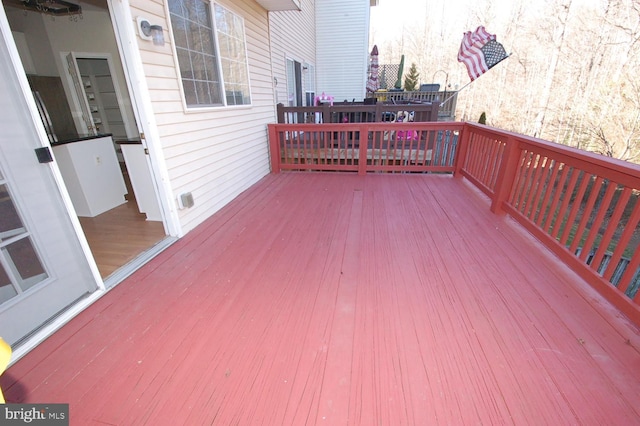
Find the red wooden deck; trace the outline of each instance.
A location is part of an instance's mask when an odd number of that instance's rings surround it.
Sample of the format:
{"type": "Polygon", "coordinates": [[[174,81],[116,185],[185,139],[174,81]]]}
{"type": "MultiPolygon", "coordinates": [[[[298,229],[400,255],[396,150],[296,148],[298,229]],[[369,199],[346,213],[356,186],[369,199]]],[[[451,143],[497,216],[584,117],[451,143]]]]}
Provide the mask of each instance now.
{"type": "Polygon", "coordinates": [[[9,369],[0,381],[9,402],[69,402],[71,424],[168,425],[436,424],[638,424],[640,420],[640,330],[508,217],[491,214],[488,200],[463,179],[434,175],[358,175],[331,173],[284,173],[266,178],[126,280],[9,369]]]}

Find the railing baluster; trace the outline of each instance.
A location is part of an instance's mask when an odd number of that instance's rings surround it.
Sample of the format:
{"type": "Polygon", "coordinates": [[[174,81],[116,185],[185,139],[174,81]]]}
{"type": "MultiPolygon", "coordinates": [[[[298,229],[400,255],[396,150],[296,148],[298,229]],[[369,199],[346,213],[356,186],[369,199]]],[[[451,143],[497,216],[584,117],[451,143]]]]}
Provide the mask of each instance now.
{"type": "Polygon", "coordinates": [[[530,169],[530,176],[528,189],[527,194],[524,201],[524,207],[522,212],[526,217],[530,218],[530,213],[533,209],[534,199],[535,194],[537,191],[537,186],[540,174],[541,164],[543,160],[541,155],[534,152],[532,152],[532,159],[530,169]]]}
{"type": "Polygon", "coordinates": [[[562,196],[564,187],[571,169],[571,168],[564,164],[562,166],[562,172],[558,181],[553,183],[555,184],[554,192],[554,196],[549,209],[548,214],[542,229],[546,233],[550,235],[552,231],[551,228],[554,224],[557,219],[558,210],[558,205],[562,196]]]}
{"type": "Polygon", "coordinates": [[[368,140],[364,138],[367,134],[367,125],[362,125],[358,126],[358,130],[360,138],[359,143],[359,150],[358,159],[359,157],[358,166],[358,175],[365,175],[367,170],[367,162],[368,140]]]}
{"type": "Polygon", "coordinates": [[[545,185],[549,170],[549,163],[552,161],[546,156],[541,156],[542,161],[539,167],[539,172],[536,178],[535,184],[536,188],[532,198],[531,207],[527,215],[531,219],[529,220],[535,221],[540,211],[541,198],[545,188],[545,185]]]}
{"type": "Polygon", "coordinates": [[[549,211],[549,205],[553,191],[553,185],[556,181],[560,167],[557,161],[553,160],[550,165],[551,171],[551,175],[548,180],[545,186],[545,192],[544,197],[541,203],[540,210],[540,214],[535,222],[537,226],[542,227],[542,222],[548,217],[549,211]]]}
{"type": "Polygon", "coordinates": [[[582,173],[582,177],[580,185],[567,220],[567,223],[559,241],[563,246],[566,246],[568,239],[570,235],[582,201],[587,188],[588,187],[589,179],[586,178],[586,174],[582,173]]]}
{"type": "MultiPolygon", "coordinates": [[[[636,250],[623,275],[621,279],[618,287],[619,291],[625,294],[627,293],[631,284],[633,279],[637,276],[640,265],[640,250],[636,250]]],[[[633,300],[636,303],[640,303],[640,291],[636,293],[636,294],[633,300]]]]}
{"type": "MultiPolygon", "coordinates": [[[[589,231],[588,237],[583,246],[583,251],[580,256],[581,260],[585,260],[591,249],[599,232],[600,227],[602,226],[603,220],[608,209],[616,189],[617,185],[610,181],[605,191],[605,194],[601,202],[596,216],[589,231]]],[[[597,265],[591,264],[592,269],[597,269],[597,265]]]]}
{"type": "Polygon", "coordinates": [[[571,200],[571,195],[575,188],[580,172],[575,169],[571,169],[571,176],[566,189],[562,191],[563,199],[561,206],[556,215],[556,219],[550,232],[550,235],[557,239],[560,233],[569,204],[571,200]]]}
{"type": "MultiPolygon", "coordinates": [[[[582,217],[575,234],[574,240],[571,245],[570,250],[574,254],[577,250],[585,230],[590,217],[593,211],[594,206],[602,185],[603,181],[602,177],[596,177],[594,184],[591,189],[590,195],[586,205],[583,210],[582,217]]],[[[587,258],[585,253],[585,257],[583,261],[587,258]]]]}
{"type": "MultiPolygon", "coordinates": [[[[623,189],[621,196],[620,194],[617,204],[614,211],[609,220],[609,224],[606,229],[600,241],[599,246],[594,256],[591,266],[600,264],[606,253],[616,228],[613,224],[618,224],[629,200],[632,192],[630,188],[627,187],[623,189]]],[[[617,186],[616,184],[612,191],[612,192],[616,192],[617,186]]]]}
{"type": "Polygon", "coordinates": [[[524,208],[524,202],[528,193],[529,183],[529,176],[531,169],[531,163],[533,159],[534,154],[530,151],[526,151],[520,178],[520,183],[519,194],[516,200],[514,205],[521,214],[524,208]]]}
{"type": "MultiPolygon", "coordinates": [[[[522,183],[522,176],[524,172],[524,165],[526,161],[527,153],[525,150],[521,149],[520,148],[519,153],[518,161],[516,165],[516,169],[514,181],[512,185],[512,189],[509,196],[508,203],[515,208],[517,204],[517,200],[519,196],[522,183]]],[[[508,142],[509,147],[514,144],[508,142]]]]}
{"type": "MultiPolygon", "coordinates": [[[[618,242],[612,256],[611,262],[615,265],[619,263],[621,258],[636,230],[640,221],[640,202],[636,201],[634,208],[627,222],[625,229],[618,242]]],[[[604,275],[605,280],[611,280],[616,268],[608,268],[604,275]]],[[[626,292],[626,287],[620,291],[626,292]]]]}

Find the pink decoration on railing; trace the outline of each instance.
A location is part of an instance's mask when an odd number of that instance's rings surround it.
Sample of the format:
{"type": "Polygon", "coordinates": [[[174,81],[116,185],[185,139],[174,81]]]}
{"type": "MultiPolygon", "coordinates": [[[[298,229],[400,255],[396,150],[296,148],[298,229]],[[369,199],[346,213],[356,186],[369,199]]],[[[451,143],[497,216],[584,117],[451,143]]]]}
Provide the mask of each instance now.
{"type": "Polygon", "coordinates": [[[333,96],[325,94],[325,92],[321,92],[323,93],[319,96],[315,96],[314,100],[314,104],[317,106],[322,102],[330,102],[330,105],[333,106],[334,98],[333,96]]]}

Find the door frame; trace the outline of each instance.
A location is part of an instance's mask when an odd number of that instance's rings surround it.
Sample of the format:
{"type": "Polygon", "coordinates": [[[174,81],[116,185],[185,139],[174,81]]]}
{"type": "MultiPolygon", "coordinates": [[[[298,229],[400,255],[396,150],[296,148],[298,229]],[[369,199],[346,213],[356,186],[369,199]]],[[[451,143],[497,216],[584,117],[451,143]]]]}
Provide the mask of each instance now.
{"type": "Polygon", "coordinates": [[[289,96],[292,92],[294,96],[293,100],[294,104],[289,106],[304,106],[305,99],[304,101],[302,74],[302,62],[289,56],[286,56],[285,61],[285,69],[287,89],[287,104],[291,103],[289,96]],[[290,80],[290,64],[293,66],[292,73],[293,82],[290,80]]]}

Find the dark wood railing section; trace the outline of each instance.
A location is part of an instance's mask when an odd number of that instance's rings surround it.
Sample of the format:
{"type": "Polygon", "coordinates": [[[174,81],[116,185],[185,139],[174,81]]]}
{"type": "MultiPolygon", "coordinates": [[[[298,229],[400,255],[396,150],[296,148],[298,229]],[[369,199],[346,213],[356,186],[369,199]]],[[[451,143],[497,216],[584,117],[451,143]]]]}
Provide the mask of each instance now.
{"type": "Polygon", "coordinates": [[[417,102],[439,103],[439,116],[441,121],[450,121],[455,120],[455,113],[457,105],[457,91],[448,91],[445,90],[441,91],[379,91],[371,94],[378,102],[391,103],[417,102]]]}
{"type": "Polygon", "coordinates": [[[433,122],[438,121],[439,102],[429,103],[409,102],[394,104],[379,103],[367,105],[362,102],[344,102],[332,104],[326,103],[317,106],[297,107],[284,106],[283,104],[277,104],[277,123],[289,124],[316,123],[314,124],[341,123],[384,122],[396,121],[403,118],[405,122],[410,119],[416,122],[433,122]]]}
{"type": "Polygon", "coordinates": [[[492,211],[499,214],[509,214],[551,250],[565,263],[636,323],[640,323],[640,252],[637,248],[640,237],[640,166],[545,141],[476,124],[455,122],[373,123],[364,122],[352,124],[269,124],[269,137],[273,172],[293,170],[322,171],[409,173],[450,173],[469,180],[489,197],[492,211]]]}

